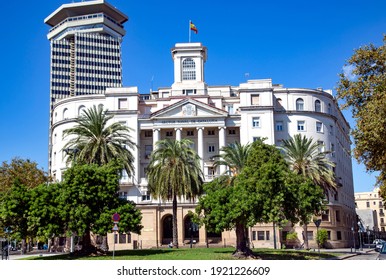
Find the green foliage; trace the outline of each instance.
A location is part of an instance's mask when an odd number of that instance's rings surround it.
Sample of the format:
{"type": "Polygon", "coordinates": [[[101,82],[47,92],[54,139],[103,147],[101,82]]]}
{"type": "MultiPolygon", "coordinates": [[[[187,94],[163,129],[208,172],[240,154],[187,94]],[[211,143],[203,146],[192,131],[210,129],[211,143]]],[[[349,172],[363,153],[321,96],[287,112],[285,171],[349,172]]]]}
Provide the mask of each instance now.
{"type": "Polygon", "coordinates": [[[328,234],[327,230],[322,228],[323,229],[319,229],[316,236],[316,240],[319,246],[322,247],[323,247],[323,246],[328,239],[328,234]]]}
{"type": "Polygon", "coordinates": [[[28,226],[28,219],[29,205],[31,200],[30,197],[30,193],[27,187],[22,184],[20,180],[16,179],[8,193],[5,194],[2,202],[0,206],[0,219],[5,227],[9,228],[12,232],[12,238],[25,240],[30,234],[28,226]]]}
{"type": "Polygon", "coordinates": [[[196,196],[202,193],[203,176],[200,164],[200,159],[196,152],[191,147],[192,142],[187,139],[180,140],[182,141],[165,139],[157,142],[155,151],[151,155],[151,160],[147,168],[148,184],[148,188],[154,199],[159,197],[163,200],[172,200],[173,204],[172,208],[173,214],[173,245],[178,248],[177,217],[177,198],[184,197],[188,199],[195,199],[196,196]]]}
{"type": "Polygon", "coordinates": [[[52,184],[42,184],[30,191],[30,202],[28,214],[28,226],[33,235],[38,237],[42,237],[46,239],[50,239],[54,236],[61,236],[65,232],[66,224],[64,219],[65,215],[64,205],[61,200],[62,186],[60,183],[54,183],[52,184]]]}
{"type": "Polygon", "coordinates": [[[6,191],[10,190],[16,179],[20,181],[18,182],[28,188],[33,188],[41,184],[49,181],[50,179],[46,172],[38,168],[37,163],[28,159],[26,160],[18,158],[13,158],[9,164],[5,160],[2,164],[0,168],[0,198],[6,191]]]}
{"type": "Polygon", "coordinates": [[[379,171],[378,182],[381,188],[381,194],[386,200],[386,143],[383,138],[386,134],[386,34],[383,39],[383,45],[377,47],[372,44],[366,45],[354,51],[354,53],[347,61],[344,67],[344,72],[340,74],[340,78],[337,90],[339,100],[344,101],[343,108],[351,108],[356,124],[352,131],[355,145],[354,155],[357,160],[364,163],[368,171],[379,171]],[[347,70],[351,70],[349,74],[347,70]]]}
{"type": "Polygon", "coordinates": [[[113,160],[117,159],[121,161],[125,170],[129,176],[134,173],[134,165],[133,167],[134,158],[132,153],[126,146],[132,150],[136,147],[129,134],[130,129],[118,122],[113,123],[107,127],[107,123],[115,116],[107,114],[107,111],[103,111],[102,107],[96,107],[95,105],[83,113],[76,121],[76,125],[64,131],[64,136],[75,136],[65,146],[63,150],[67,148],[76,149],[77,152],[68,154],[68,161],[74,161],[76,156],[76,163],[85,164],[92,164],[103,165],[113,160]]]}
{"type": "Polygon", "coordinates": [[[296,241],[298,238],[298,236],[296,232],[289,232],[288,234],[287,232],[286,239],[288,241],[296,241]]]}
{"type": "Polygon", "coordinates": [[[307,138],[305,135],[297,134],[283,141],[283,145],[281,148],[284,152],[284,156],[290,167],[295,173],[303,175],[305,177],[309,178],[317,185],[327,191],[331,189],[335,190],[337,186],[336,184],[335,175],[332,169],[336,164],[325,156],[330,153],[330,151],[320,152],[321,146],[322,145],[313,140],[313,138],[307,138]]]}
{"type": "Polygon", "coordinates": [[[237,176],[241,171],[246,163],[251,144],[243,145],[236,141],[233,145],[229,145],[225,147],[221,147],[220,154],[213,157],[215,158],[214,166],[225,165],[231,173],[230,175],[237,176]]]}

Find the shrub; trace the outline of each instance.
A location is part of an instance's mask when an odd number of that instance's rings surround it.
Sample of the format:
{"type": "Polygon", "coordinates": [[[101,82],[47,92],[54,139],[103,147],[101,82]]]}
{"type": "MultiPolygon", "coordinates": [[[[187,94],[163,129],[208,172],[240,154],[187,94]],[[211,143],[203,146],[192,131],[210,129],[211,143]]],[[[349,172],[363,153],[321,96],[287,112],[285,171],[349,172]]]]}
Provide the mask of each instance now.
{"type": "Polygon", "coordinates": [[[316,240],[320,247],[324,247],[323,246],[328,239],[328,234],[326,229],[319,229],[317,233],[316,240]]]}

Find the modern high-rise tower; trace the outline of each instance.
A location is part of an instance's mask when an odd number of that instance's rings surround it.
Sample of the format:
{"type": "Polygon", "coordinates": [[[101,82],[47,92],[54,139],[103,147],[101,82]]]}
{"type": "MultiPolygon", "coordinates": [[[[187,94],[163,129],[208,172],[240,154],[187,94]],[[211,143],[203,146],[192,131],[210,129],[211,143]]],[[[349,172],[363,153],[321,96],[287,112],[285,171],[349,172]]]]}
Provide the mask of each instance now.
{"type": "MultiPolygon", "coordinates": [[[[65,4],[61,6],[44,20],[51,27],[47,36],[51,43],[50,100],[50,132],[53,118],[52,113],[53,104],[59,100],[69,97],[83,95],[103,94],[108,87],[122,87],[121,48],[122,37],[126,34],[123,25],[128,19],[126,15],[104,0],[96,0],[65,4]]],[[[50,137],[49,159],[51,160],[51,135],[50,137]]]]}

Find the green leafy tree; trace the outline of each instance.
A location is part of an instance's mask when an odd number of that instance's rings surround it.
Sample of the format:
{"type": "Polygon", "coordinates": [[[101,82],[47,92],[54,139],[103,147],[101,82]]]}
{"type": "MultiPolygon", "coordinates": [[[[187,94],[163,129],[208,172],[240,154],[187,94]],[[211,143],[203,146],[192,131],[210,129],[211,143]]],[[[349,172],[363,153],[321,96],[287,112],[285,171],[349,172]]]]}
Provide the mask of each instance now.
{"type": "Polygon", "coordinates": [[[379,171],[378,182],[380,186],[380,192],[384,200],[386,200],[386,143],[383,138],[386,134],[386,35],[384,35],[383,44],[377,47],[373,44],[365,45],[354,51],[354,53],[347,61],[341,74],[337,89],[338,98],[344,102],[342,108],[350,108],[356,123],[352,130],[355,145],[354,152],[355,158],[366,166],[367,171],[372,172],[379,171]]]}
{"type": "Polygon", "coordinates": [[[297,134],[287,140],[283,140],[283,145],[281,148],[284,152],[284,156],[289,165],[290,169],[295,173],[302,176],[306,179],[310,179],[313,185],[303,183],[299,183],[299,188],[297,192],[299,196],[298,209],[298,216],[304,229],[304,237],[305,248],[309,248],[307,233],[308,225],[311,221],[312,216],[320,213],[323,207],[323,192],[336,191],[337,185],[333,168],[336,164],[327,158],[327,156],[330,152],[321,152],[322,145],[310,138],[300,134],[297,134]]]}
{"type": "Polygon", "coordinates": [[[327,241],[328,239],[328,234],[327,230],[322,228],[317,231],[316,239],[318,246],[319,247],[323,247],[327,241]]]}
{"type": "Polygon", "coordinates": [[[64,131],[64,136],[70,136],[71,138],[65,146],[63,150],[70,149],[76,150],[77,152],[68,154],[68,161],[72,161],[76,158],[76,162],[83,164],[92,164],[103,165],[113,160],[118,159],[122,162],[126,171],[129,176],[134,173],[134,165],[133,167],[134,158],[132,152],[127,148],[134,149],[135,145],[129,134],[130,129],[118,122],[112,123],[108,126],[108,122],[115,116],[108,114],[108,110],[104,111],[102,107],[98,107],[94,106],[83,112],[83,114],[77,118],[75,126],[64,131]]]}
{"type": "Polygon", "coordinates": [[[31,232],[33,232],[33,235],[44,240],[48,240],[49,247],[48,250],[50,250],[51,242],[54,237],[62,236],[66,229],[65,214],[64,205],[61,200],[62,188],[61,183],[53,183],[51,184],[42,184],[30,191],[30,202],[28,216],[28,227],[31,232]]]}
{"type": "Polygon", "coordinates": [[[261,141],[256,141],[251,146],[246,164],[236,179],[232,181],[230,176],[222,176],[204,185],[204,195],[200,197],[196,210],[196,214],[200,217],[200,221],[207,227],[208,231],[220,232],[224,230],[228,230],[235,229],[236,235],[236,248],[234,255],[239,257],[252,256],[252,252],[247,246],[246,234],[245,231],[248,226],[252,226],[260,222],[281,222],[287,219],[295,219],[295,212],[294,203],[296,200],[292,193],[293,186],[286,183],[289,172],[287,165],[281,154],[275,147],[265,144],[261,141]]]}
{"type": "Polygon", "coordinates": [[[2,221],[3,225],[12,231],[12,238],[22,240],[22,253],[26,253],[26,242],[27,238],[31,236],[31,232],[29,230],[28,223],[29,205],[31,200],[30,192],[27,187],[22,184],[20,180],[16,179],[13,184],[11,188],[4,196],[4,198],[0,206],[0,218],[2,221]]]}
{"type": "Polygon", "coordinates": [[[184,197],[187,199],[193,199],[201,193],[203,184],[202,173],[199,162],[200,158],[197,154],[191,147],[192,142],[186,138],[180,141],[167,139],[156,142],[156,147],[151,156],[151,160],[147,168],[148,184],[149,191],[154,198],[160,198],[165,201],[172,200],[172,204],[173,218],[172,222],[173,232],[173,246],[178,248],[177,217],[177,199],[184,197]]]}
{"type": "Polygon", "coordinates": [[[4,161],[0,168],[0,197],[6,192],[11,189],[16,179],[22,184],[28,188],[33,188],[43,183],[50,181],[50,178],[44,170],[39,168],[38,167],[37,163],[28,159],[22,159],[17,157],[12,159],[10,163],[4,161]]]}
{"type": "Polygon", "coordinates": [[[61,203],[63,207],[64,220],[69,234],[74,232],[83,237],[83,243],[82,250],[87,252],[96,250],[91,243],[90,232],[107,234],[112,229],[111,218],[112,213],[120,211],[129,211],[126,213],[119,213],[133,219],[132,221],[126,221],[127,225],[124,229],[133,231],[139,233],[141,227],[140,224],[141,216],[138,210],[135,208],[133,203],[121,201],[118,196],[120,171],[122,166],[113,161],[105,165],[99,166],[95,164],[83,165],[76,165],[68,169],[64,174],[64,179],[62,183],[61,203]]]}

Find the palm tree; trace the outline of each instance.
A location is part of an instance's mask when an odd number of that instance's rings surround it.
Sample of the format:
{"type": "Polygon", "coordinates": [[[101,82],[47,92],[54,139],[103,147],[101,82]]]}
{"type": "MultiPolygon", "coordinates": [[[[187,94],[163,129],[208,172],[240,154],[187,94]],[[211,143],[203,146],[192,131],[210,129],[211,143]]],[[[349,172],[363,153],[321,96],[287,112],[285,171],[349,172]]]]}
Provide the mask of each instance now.
{"type": "Polygon", "coordinates": [[[228,167],[228,171],[232,177],[236,177],[240,173],[244,166],[245,166],[249,150],[250,150],[251,144],[242,145],[238,142],[234,142],[236,143],[220,148],[220,155],[214,156],[215,160],[214,166],[224,165],[228,167]]]}
{"type": "MultiPolygon", "coordinates": [[[[296,173],[312,180],[314,184],[321,187],[327,195],[330,190],[336,191],[337,185],[335,175],[332,168],[335,167],[335,163],[330,160],[325,156],[330,153],[330,151],[322,152],[322,144],[317,142],[313,142],[313,138],[308,138],[300,133],[287,140],[283,140],[283,145],[281,148],[284,152],[284,156],[291,170],[296,173]]],[[[306,217],[303,217],[302,221],[304,229],[304,240],[305,246],[308,250],[307,226],[311,218],[308,214],[306,217]]]]}
{"type": "Polygon", "coordinates": [[[332,153],[329,151],[321,152],[323,145],[317,142],[313,142],[313,138],[308,138],[299,134],[287,140],[283,140],[282,150],[284,151],[284,156],[290,167],[295,173],[300,174],[311,179],[315,184],[323,188],[325,192],[332,190],[336,190],[337,186],[335,175],[332,168],[335,167],[335,163],[328,159],[326,155],[332,153]]]}
{"type": "Polygon", "coordinates": [[[125,170],[130,177],[134,172],[134,165],[133,167],[134,158],[132,152],[127,148],[134,149],[135,145],[129,134],[130,129],[122,124],[117,122],[107,125],[107,123],[115,116],[109,115],[100,105],[97,109],[95,105],[82,113],[83,114],[77,118],[75,126],[64,131],[64,137],[69,136],[74,136],[65,146],[63,150],[70,149],[77,152],[69,155],[67,161],[75,161],[80,163],[89,164],[94,163],[100,165],[104,165],[114,159],[120,160],[123,165],[125,170]]]}
{"type": "Polygon", "coordinates": [[[156,142],[156,147],[151,156],[151,160],[147,168],[148,186],[150,192],[155,199],[160,198],[163,200],[172,200],[172,204],[173,218],[172,222],[173,232],[173,247],[178,248],[177,217],[177,198],[185,197],[188,199],[194,199],[202,192],[203,177],[199,162],[200,158],[197,154],[191,147],[192,142],[186,138],[180,141],[167,139],[156,142]]]}

